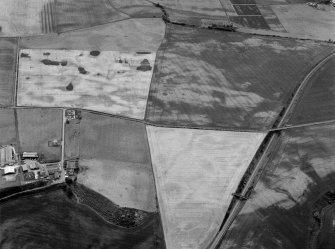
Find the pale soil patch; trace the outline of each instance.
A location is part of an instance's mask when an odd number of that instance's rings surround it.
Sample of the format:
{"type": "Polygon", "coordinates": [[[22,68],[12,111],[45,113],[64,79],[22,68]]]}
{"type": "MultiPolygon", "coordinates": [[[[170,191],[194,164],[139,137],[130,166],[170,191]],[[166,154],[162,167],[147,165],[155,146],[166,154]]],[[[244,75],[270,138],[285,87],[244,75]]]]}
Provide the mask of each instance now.
{"type": "Polygon", "coordinates": [[[165,235],[167,249],[192,249],[205,248],[215,235],[219,228],[232,198],[232,194],[236,189],[245,171],[266,134],[262,133],[244,133],[209,131],[152,127],[148,126],[147,129],[158,195],[159,204],[165,235]]]}
{"type": "Polygon", "coordinates": [[[130,19],[100,26],[85,30],[73,31],[69,33],[64,33],[57,35],[47,35],[35,37],[25,37],[20,40],[20,48],[34,48],[57,49],[66,49],[71,50],[75,49],[84,50],[115,51],[150,52],[155,52],[160,45],[165,33],[165,25],[162,19],[154,18],[144,18],[142,19],[130,19]]]}
{"type": "Polygon", "coordinates": [[[285,5],[271,6],[273,10],[286,30],[290,33],[304,36],[307,38],[314,38],[324,40],[330,39],[335,40],[335,8],[331,7],[324,10],[318,10],[309,6],[305,4],[296,4],[292,5],[285,5]]]}
{"type": "Polygon", "coordinates": [[[0,23],[1,29],[0,36],[15,36],[41,34],[42,32],[42,24],[41,13],[44,5],[53,2],[52,0],[28,0],[30,1],[22,0],[0,0],[0,23]]]}
{"type": "Polygon", "coordinates": [[[90,51],[83,51],[73,50],[69,51],[61,50],[21,50],[20,55],[18,94],[17,99],[18,105],[25,106],[62,107],[71,107],[82,108],[114,114],[122,115],[134,118],[143,119],[152,75],[155,57],[155,53],[144,54],[132,53],[125,53],[110,51],[98,52],[92,56],[90,51]]]}
{"type": "Polygon", "coordinates": [[[116,161],[112,160],[101,160],[97,159],[85,160],[80,160],[80,166],[83,170],[78,176],[78,182],[83,184],[87,187],[96,191],[122,207],[134,208],[150,212],[156,212],[157,208],[155,196],[156,194],[155,188],[152,186],[153,176],[146,165],[137,163],[116,161]]]}

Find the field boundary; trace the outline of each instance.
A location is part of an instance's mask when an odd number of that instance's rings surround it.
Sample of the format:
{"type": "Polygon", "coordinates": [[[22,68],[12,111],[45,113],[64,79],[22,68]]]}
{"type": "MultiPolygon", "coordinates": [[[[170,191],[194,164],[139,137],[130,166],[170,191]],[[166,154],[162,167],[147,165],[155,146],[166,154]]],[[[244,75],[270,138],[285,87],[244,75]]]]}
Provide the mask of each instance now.
{"type": "Polygon", "coordinates": [[[177,128],[181,129],[204,130],[222,131],[233,132],[245,132],[264,133],[275,132],[283,130],[295,129],[305,127],[315,126],[328,124],[335,123],[335,119],[324,121],[308,123],[296,125],[277,127],[278,128],[262,129],[257,129],[231,128],[217,127],[195,126],[179,125],[159,124],[151,122],[146,120],[138,119],[133,118],[119,115],[96,111],[88,109],[81,108],[61,107],[53,107],[31,106],[17,106],[13,107],[0,107],[0,111],[2,109],[57,109],[61,110],[68,109],[85,111],[89,113],[106,116],[119,119],[126,120],[133,122],[140,123],[149,126],[165,128],[177,128]]]}

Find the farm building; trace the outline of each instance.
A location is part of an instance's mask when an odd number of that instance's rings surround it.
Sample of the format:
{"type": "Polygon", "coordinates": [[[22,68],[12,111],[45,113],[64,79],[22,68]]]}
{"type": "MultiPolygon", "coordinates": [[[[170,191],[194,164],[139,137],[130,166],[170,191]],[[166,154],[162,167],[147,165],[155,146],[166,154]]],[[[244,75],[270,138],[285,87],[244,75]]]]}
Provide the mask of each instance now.
{"type": "Polygon", "coordinates": [[[6,166],[4,169],[4,175],[11,174],[15,174],[16,172],[16,170],[17,166],[6,166]]]}
{"type": "Polygon", "coordinates": [[[39,157],[38,156],[37,152],[23,152],[22,159],[25,160],[35,160],[39,157]]]}
{"type": "Polygon", "coordinates": [[[4,166],[6,165],[15,163],[17,161],[17,157],[14,146],[7,145],[0,148],[0,166],[4,166]]]}
{"type": "Polygon", "coordinates": [[[24,165],[21,165],[23,172],[24,172],[28,171],[28,167],[27,164],[22,164],[24,165]]]}

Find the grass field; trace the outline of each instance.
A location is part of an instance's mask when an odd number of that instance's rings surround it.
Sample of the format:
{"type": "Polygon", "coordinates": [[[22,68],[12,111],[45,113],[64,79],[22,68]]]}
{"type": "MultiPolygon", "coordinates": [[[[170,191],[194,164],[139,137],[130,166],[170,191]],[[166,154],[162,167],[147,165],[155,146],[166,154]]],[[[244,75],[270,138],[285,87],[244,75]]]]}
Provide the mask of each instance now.
{"type": "Polygon", "coordinates": [[[35,35],[42,34],[44,31],[42,25],[43,19],[41,18],[44,8],[48,3],[52,3],[52,0],[31,0],[27,1],[17,0],[1,0],[0,4],[2,7],[0,11],[0,25],[1,27],[0,36],[18,36],[35,35]]]}
{"type": "Polygon", "coordinates": [[[57,19],[57,32],[61,33],[64,32],[83,28],[87,28],[103,24],[121,20],[129,18],[129,16],[116,10],[108,1],[102,0],[93,0],[95,1],[87,0],[54,0],[57,19]]]}
{"type": "Polygon", "coordinates": [[[48,141],[51,141],[55,139],[60,140],[62,139],[62,110],[56,109],[47,109],[36,108],[32,109],[17,109],[18,124],[18,128],[20,144],[20,152],[37,152],[38,154],[42,154],[47,162],[55,162],[61,160],[61,147],[48,147],[48,141]]]}
{"type": "Polygon", "coordinates": [[[291,125],[296,124],[302,124],[323,121],[335,119],[335,89],[334,84],[335,74],[334,70],[335,62],[335,58],[333,57],[324,65],[311,77],[307,83],[307,85],[302,94],[297,105],[293,110],[290,120],[287,123],[291,125]]]}
{"type": "Polygon", "coordinates": [[[193,12],[201,16],[207,15],[208,16],[214,17],[216,16],[220,17],[225,16],[225,13],[221,5],[219,0],[190,0],[186,1],[180,0],[157,0],[153,2],[155,2],[160,4],[165,7],[167,7],[173,9],[187,11],[193,12]]]}
{"type": "Polygon", "coordinates": [[[240,133],[196,130],[165,128],[159,128],[148,126],[147,129],[157,189],[158,198],[166,244],[168,249],[190,249],[206,248],[207,244],[211,242],[219,228],[232,198],[231,194],[235,192],[240,180],[263,139],[265,134],[259,133],[240,133]]]}
{"type": "Polygon", "coordinates": [[[309,6],[305,4],[291,4],[289,5],[277,5],[271,6],[274,12],[286,30],[290,33],[303,35],[307,38],[311,38],[324,40],[328,40],[330,39],[335,40],[335,32],[328,32],[335,29],[335,10],[333,7],[329,6],[322,10],[318,10],[309,6]]]}
{"type": "Polygon", "coordinates": [[[123,249],[163,249],[165,248],[158,214],[153,216],[146,222],[138,228],[131,230],[124,229],[107,223],[93,211],[86,206],[77,203],[74,198],[70,199],[62,189],[57,189],[52,191],[36,193],[30,196],[17,198],[1,204],[0,209],[1,216],[0,221],[1,228],[0,233],[0,242],[3,248],[65,249],[99,248],[104,249],[114,248],[123,249]]]}
{"type": "Polygon", "coordinates": [[[317,62],[335,50],[334,46],[312,41],[303,41],[292,39],[265,37],[245,34],[195,29],[169,25],[167,29],[167,34],[157,54],[156,64],[149,94],[146,119],[158,124],[192,126],[255,129],[263,129],[271,127],[284,107],[293,91],[317,62]]]}
{"type": "Polygon", "coordinates": [[[143,18],[141,19],[130,19],[110,24],[103,25],[92,29],[75,31],[68,33],[64,33],[57,35],[49,35],[30,37],[25,37],[20,40],[20,48],[55,49],[80,50],[119,51],[144,52],[156,52],[161,43],[164,36],[165,28],[165,24],[161,19],[155,18],[143,18]]]}
{"type": "Polygon", "coordinates": [[[16,69],[17,47],[17,39],[11,38],[1,38],[0,41],[0,106],[10,106],[14,104],[14,92],[16,76],[16,69]]]}
{"type": "Polygon", "coordinates": [[[161,10],[148,1],[144,0],[114,0],[109,2],[115,7],[115,8],[120,11],[125,13],[134,18],[138,18],[145,17],[145,18],[152,17],[159,17],[163,16],[161,10]]]}
{"type": "Polygon", "coordinates": [[[17,133],[15,127],[15,118],[14,109],[0,109],[0,145],[16,144],[15,145],[16,150],[18,150],[17,143],[17,133]]]}
{"type": "Polygon", "coordinates": [[[59,107],[82,108],[141,119],[145,118],[144,117],[150,83],[152,75],[155,57],[155,53],[148,53],[144,54],[134,53],[127,53],[108,51],[85,51],[73,50],[69,51],[61,50],[20,50],[20,59],[17,103],[21,106],[59,107]]]}
{"type": "MultiPolygon", "coordinates": [[[[269,164],[265,166],[265,171],[251,196],[230,228],[221,245],[220,249],[261,248],[286,248],[295,249],[308,248],[312,238],[314,216],[317,217],[313,210],[316,201],[326,193],[335,189],[335,170],[334,166],[335,158],[335,125],[325,125],[291,130],[282,133],[279,146],[269,164]]],[[[332,244],[329,248],[334,248],[335,244],[332,244]]]]}
{"type": "Polygon", "coordinates": [[[125,120],[98,115],[84,112],[80,127],[80,164],[81,172],[78,176],[78,182],[79,182],[103,195],[122,207],[129,207],[151,212],[157,211],[155,184],[151,164],[150,155],[145,127],[141,124],[125,120]]]}

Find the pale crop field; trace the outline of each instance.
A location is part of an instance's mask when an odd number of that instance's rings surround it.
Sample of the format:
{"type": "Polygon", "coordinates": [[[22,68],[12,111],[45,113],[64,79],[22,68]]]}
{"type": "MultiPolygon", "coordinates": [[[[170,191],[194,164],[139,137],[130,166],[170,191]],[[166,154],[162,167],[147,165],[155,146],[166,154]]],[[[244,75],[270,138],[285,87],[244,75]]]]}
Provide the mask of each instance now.
{"type": "Polygon", "coordinates": [[[156,191],[150,155],[145,126],[137,122],[84,112],[82,112],[82,119],[80,123],[80,138],[79,142],[80,152],[80,160],[79,165],[81,169],[78,175],[78,181],[93,190],[106,197],[121,207],[126,207],[139,209],[150,212],[157,212],[156,191]]]}
{"type": "Polygon", "coordinates": [[[128,162],[124,162],[115,160],[91,159],[84,159],[80,161],[81,172],[78,176],[78,182],[106,197],[119,206],[140,209],[149,212],[157,212],[157,207],[155,199],[156,193],[153,182],[153,178],[152,171],[148,170],[148,166],[144,164],[128,162]]]}
{"type": "Polygon", "coordinates": [[[152,75],[155,57],[155,53],[126,53],[110,51],[86,51],[72,50],[68,51],[62,50],[20,50],[20,57],[17,101],[20,106],[64,107],[80,108],[126,116],[134,118],[143,119],[152,75]]]}
{"type": "Polygon", "coordinates": [[[240,181],[264,137],[265,133],[247,133],[166,128],[159,128],[148,126],[147,129],[156,184],[160,211],[161,213],[167,249],[194,249],[205,248],[216,234],[222,222],[229,205],[240,181]]]}
{"type": "Polygon", "coordinates": [[[307,38],[311,38],[315,39],[326,40],[330,39],[334,40],[335,38],[334,32],[330,32],[335,29],[335,12],[334,8],[330,7],[324,7],[324,10],[318,10],[304,4],[295,4],[293,5],[279,5],[271,6],[275,14],[279,19],[281,23],[288,32],[294,34],[298,34],[303,35],[307,38]]]}

